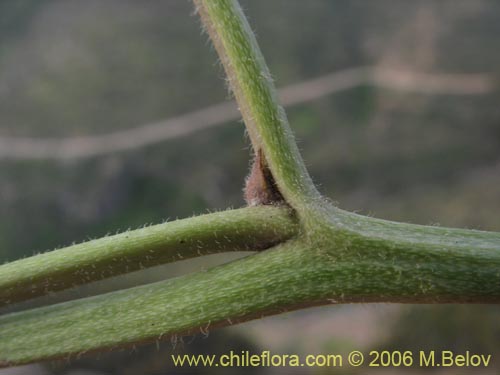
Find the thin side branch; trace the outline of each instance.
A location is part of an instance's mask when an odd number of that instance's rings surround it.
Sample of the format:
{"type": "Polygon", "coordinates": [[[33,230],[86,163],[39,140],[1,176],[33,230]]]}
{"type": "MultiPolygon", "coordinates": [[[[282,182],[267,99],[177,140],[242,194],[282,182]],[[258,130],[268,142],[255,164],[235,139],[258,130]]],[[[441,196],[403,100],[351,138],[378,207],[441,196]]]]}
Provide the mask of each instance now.
{"type": "Polygon", "coordinates": [[[153,266],[212,253],[235,251],[249,251],[262,250],[287,240],[298,233],[298,226],[287,207],[265,206],[224,211],[152,226],[94,240],[12,262],[0,266],[0,306],[18,302],[56,291],[153,266]]]}

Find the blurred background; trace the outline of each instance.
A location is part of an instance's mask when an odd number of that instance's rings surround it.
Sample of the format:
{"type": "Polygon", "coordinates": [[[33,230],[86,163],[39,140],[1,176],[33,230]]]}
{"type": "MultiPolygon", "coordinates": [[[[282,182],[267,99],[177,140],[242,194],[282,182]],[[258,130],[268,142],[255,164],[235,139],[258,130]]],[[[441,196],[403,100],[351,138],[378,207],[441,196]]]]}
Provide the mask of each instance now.
{"type": "MultiPolygon", "coordinates": [[[[215,52],[202,33],[191,2],[182,0],[1,0],[0,5],[0,262],[10,261],[44,251],[150,223],[244,205],[241,188],[249,167],[250,151],[244,128],[231,104],[219,105],[231,99],[215,52]],[[209,112],[195,112],[210,107],[209,112]]],[[[341,208],[387,219],[416,223],[500,231],[500,48],[500,3],[492,0],[416,0],[411,2],[347,0],[241,0],[277,85],[282,89],[289,119],[313,179],[341,208]]],[[[368,304],[323,307],[299,311],[163,343],[72,360],[4,370],[0,374],[213,374],[215,369],[173,369],[170,353],[223,353],[232,350],[271,351],[275,353],[320,354],[384,348],[419,350],[445,349],[493,354],[493,367],[461,373],[490,374],[500,371],[500,309],[495,306],[424,306],[368,304]]],[[[249,254],[233,254],[206,257],[118,277],[0,311],[6,312],[141,284],[198,270],[249,254]]],[[[354,369],[301,368],[301,374],[366,374],[368,368],[354,369]]],[[[290,369],[241,368],[226,373],[292,373],[290,369]]],[[[428,369],[438,374],[458,373],[428,369]]],[[[412,369],[413,374],[423,373],[426,369],[412,369]]]]}

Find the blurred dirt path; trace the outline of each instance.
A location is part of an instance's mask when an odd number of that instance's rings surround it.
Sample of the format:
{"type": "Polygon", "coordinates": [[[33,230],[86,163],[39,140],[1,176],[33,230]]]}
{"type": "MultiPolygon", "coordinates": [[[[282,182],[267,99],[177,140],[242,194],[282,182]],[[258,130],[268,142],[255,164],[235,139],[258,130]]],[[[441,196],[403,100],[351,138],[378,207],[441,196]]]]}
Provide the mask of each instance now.
{"type": "MultiPolygon", "coordinates": [[[[160,121],[107,134],[70,137],[52,138],[0,136],[0,159],[25,160],[41,160],[48,159],[63,161],[74,159],[82,159],[137,149],[150,145],[194,133],[200,130],[220,125],[241,118],[235,101],[228,101],[160,121]]],[[[278,93],[283,106],[290,106],[311,101],[341,91],[364,85],[372,85],[381,88],[434,95],[476,95],[487,94],[497,89],[494,78],[488,74],[433,74],[373,67],[358,67],[332,73],[281,88],[278,93]]]]}

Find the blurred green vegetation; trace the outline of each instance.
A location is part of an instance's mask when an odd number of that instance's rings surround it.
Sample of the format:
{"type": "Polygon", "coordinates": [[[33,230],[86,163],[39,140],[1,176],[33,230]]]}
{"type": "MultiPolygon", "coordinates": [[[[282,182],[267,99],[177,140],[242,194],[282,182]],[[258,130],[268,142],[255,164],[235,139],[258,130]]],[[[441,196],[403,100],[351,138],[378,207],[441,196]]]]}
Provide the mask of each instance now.
{"type": "MultiPolygon", "coordinates": [[[[225,100],[229,96],[215,52],[208,46],[189,1],[131,0],[8,0],[0,2],[0,136],[56,137],[106,133],[164,119],[225,100]]],[[[361,86],[288,109],[289,118],[310,171],[321,190],[344,208],[384,218],[419,223],[495,230],[500,231],[500,90],[487,95],[459,96],[414,94],[361,86]]],[[[115,154],[83,161],[54,162],[0,160],[0,261],[12,260],[71,243],[154,222],[243,204],[241,191],[249,162],[249,143],[243,136],[243,124],[235,122],[132,152],[115,154]]],[[[499,82],[500,72],[500,4],[489,0],[417,1],[380,0],[374,3],[360,0],[271,1],[242,1],[278,86],[282,86],[349,67],[377,64],[386,68],[399,67],[421,72],[488,73],[499,82]]],[[[488,328],[498,325],[499,308],[433,307],[413,309],[402,316],[391,343],[446,346],[462,341],[480,350],[498,350],[499,336],[488,328]],[[478,336],[469,342],[466,327],[472,329],[478,336]],[[418,337],[419,332],[435,333],[418,337]]]]}

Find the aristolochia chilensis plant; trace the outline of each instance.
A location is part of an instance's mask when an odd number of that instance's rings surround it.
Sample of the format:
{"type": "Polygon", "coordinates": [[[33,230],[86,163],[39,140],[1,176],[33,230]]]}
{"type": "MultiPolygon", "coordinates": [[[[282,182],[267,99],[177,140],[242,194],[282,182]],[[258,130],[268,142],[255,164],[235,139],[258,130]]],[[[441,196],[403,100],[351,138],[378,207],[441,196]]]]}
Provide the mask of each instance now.
{"type": "Polygon", "coordinates": [[[196,333],[202,327],[219,327],[290,310],[331,303],[372,302],[445,303],[500,303],[500,233],[404,224],[361,216],[338,209],[318,193],[309,176],[296,146],[284,112],[277,102],[274,86],[254,36],[236,0],[194,0],[197,11],[222,61],[231,87],[237,100],[253,146],[254,163],[246,182],[245,197],[249,207],[205,215],[139,229],[38,255],[0,266],[0,305],[7,305],[85,283],[160,264],[216,252],[254,250],[254,255],[201,272],[116,292],[0,316],[0,365],[7,366],[63,357],[166,338],[173,335],[196,333]]]}

